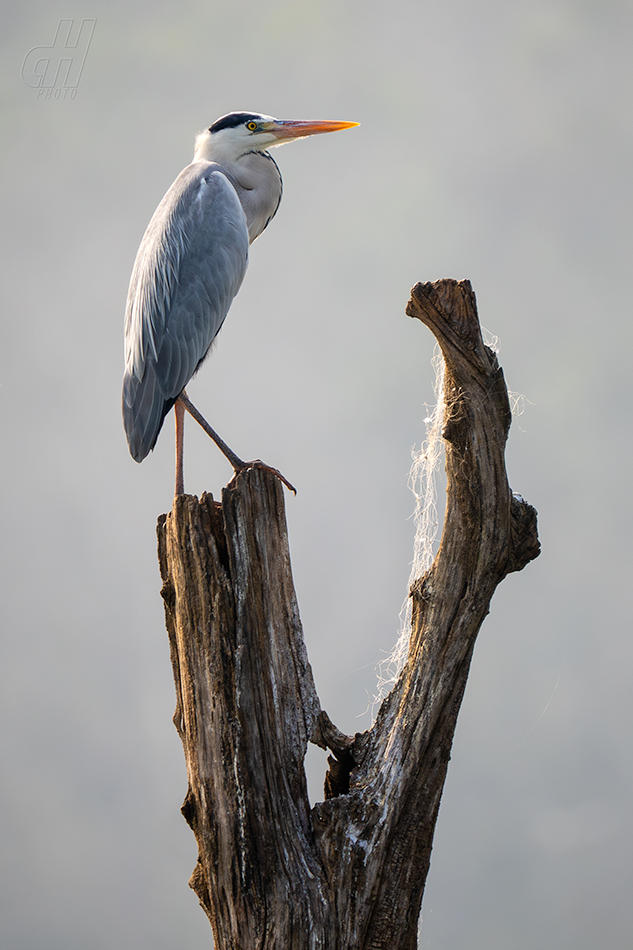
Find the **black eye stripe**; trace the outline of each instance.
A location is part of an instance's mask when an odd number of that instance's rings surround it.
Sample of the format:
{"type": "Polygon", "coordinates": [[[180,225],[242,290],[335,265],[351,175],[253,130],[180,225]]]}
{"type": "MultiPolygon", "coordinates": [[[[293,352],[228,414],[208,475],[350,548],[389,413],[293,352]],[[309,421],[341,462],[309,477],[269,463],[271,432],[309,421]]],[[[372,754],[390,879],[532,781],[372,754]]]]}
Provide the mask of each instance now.
{"type": "Polygon", "coordinates": [[[233,128],[252,121],[257,122],[261,117],[256,114],[241,112],[234,112],[226,115],[215,121],[208,129],[212,134],[226,128],[233,128]]]}

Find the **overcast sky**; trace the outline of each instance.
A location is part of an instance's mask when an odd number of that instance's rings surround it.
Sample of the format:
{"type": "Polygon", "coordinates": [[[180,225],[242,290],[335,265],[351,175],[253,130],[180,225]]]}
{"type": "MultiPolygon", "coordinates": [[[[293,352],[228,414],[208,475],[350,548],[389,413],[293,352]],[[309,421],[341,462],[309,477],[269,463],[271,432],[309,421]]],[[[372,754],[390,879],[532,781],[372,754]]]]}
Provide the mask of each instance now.
{"type": "MultiPolygon", "coordinates": [[[[172,505],[174,432],[169,418],[154,453],[139,467],[129,457],[120,419],[123,311],[131,268],[144,228],[163,194],[192,156],[194,135],[226,111],[246,109],[283,117],[356,120],[360,128],[295,144],[274,153],[284,177],[284,198],[276,219],[252,249],[249,271],[211,358],[190,388],[191,397],[238,454],[277,465],[299,490],[287,503],[293,567],[308,649],[323,706],[341,729],[353,733],[370,725],[377,667],[394,646],[413,551],[413,497],[406,484],[413,446],[420,444],[433,388],[432,335],[403,311],[416,281],[468,277],[476,290],[482,324],[497,337],[508,387],[526,398],[507,445],[510,482],[538,511],[543,555],[500,586],[480,635],[449,768],[423,907],[422,950],[619,950],[630,945],[633,913],[631,543],[631,200],[633,6],[624,0],[381,0],[234,0],[230,2],[26,2],[4,7],[0,38],[2,281],[0,375],[3,397],[2,657],[0,667],[0,913],[3,950],[201,950],[212,945],[209,925],[187,883],[197,855],[193,836],[178,811],[187,787],[182,751],[171,721],[174,699],[155,550],[155,519],[172,505]],[[74,87],[38,88],[34,48],[52,45],[60,20],[73,20],[72,42],[85,18],[95,25],[74,87]]],[[[232,471],[204,435],[186,427],[186,490],[218,495],[232,471]]],[[[317,750],[309,755],[311,795],[319,798],[325,760],[317,750]]]]}

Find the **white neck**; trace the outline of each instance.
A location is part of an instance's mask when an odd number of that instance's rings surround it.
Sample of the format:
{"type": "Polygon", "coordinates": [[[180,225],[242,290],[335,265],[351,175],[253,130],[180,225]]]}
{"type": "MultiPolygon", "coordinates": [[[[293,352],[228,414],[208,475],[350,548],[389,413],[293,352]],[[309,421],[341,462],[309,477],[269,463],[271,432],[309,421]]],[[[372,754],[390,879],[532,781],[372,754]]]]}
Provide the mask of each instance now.
{"type": "Polygon", "coordinates": [[[229,164],[236,159],[233,154],[229,155],[223,155],[224,150],[221,148],[222,143],[218,136],[212,136],[208,129],[196,135],[195,145],[193,161],[213,161],[222,164],[226,163],[229,164]]]}
{"type": "Polygon", "coordinates": [[[246,140],[240,144],[236,143],[234,136],[223,137],[222,132],[211,134],[208,130],[199,134],[196,139],[193,162],[208,161],[218,164],[234,186],[245,213],[251,242],[262,232],[277,210],[282,195],[282,183],[279,171],[270,154],[262,149],[253,149],[253,143],[246,140]]]}

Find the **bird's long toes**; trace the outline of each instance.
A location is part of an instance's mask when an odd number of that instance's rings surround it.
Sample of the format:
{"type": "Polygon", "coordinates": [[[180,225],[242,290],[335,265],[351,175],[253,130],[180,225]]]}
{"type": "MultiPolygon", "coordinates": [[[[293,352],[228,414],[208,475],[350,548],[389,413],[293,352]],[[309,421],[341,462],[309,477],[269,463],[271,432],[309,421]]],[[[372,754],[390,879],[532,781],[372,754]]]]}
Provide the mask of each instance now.
{"type": "Polygon", "coordinates": [[[296,496],[297,492],[293,485],[287,480],[279,470],[265,463],[261,459],[256,459],[247,462],[243,462],[241,467],[237,468],[234,466],[236,474],[240,471],[250,468],[257,468],[272,474],[277,478],[296,496]]]}

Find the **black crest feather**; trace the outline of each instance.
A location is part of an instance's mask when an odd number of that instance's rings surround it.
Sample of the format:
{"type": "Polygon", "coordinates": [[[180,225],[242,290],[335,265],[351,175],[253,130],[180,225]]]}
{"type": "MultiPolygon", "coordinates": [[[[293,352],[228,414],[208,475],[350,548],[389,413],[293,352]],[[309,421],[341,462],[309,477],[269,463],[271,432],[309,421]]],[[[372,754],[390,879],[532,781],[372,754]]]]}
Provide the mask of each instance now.
{"type": "Polygon", "coordinates": [[[236,127],[252,120],[260,120],[262,115],[244,112],[232,112],[218,119],[209,127],[209,132],[214,133],[223,129],[236,127]]]}

